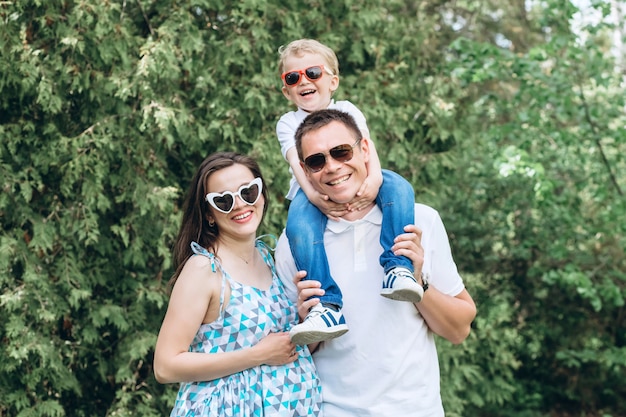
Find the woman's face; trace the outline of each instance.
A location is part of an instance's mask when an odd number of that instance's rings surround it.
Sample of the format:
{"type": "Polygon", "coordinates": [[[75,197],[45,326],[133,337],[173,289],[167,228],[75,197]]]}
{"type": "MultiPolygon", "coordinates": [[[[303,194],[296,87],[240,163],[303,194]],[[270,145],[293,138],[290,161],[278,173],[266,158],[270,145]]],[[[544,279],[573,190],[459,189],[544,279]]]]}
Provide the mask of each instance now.
{"type": "Polygon", "coordinates": [[[216,207],[209,203],[210,217],[217,225],[221,236],[244,237],[255,236],[263,216],[265,201],[261,191],[263,186],[254,176],[250,169],[240,164],[235,164],[211,174],[207,181],[207,192],[216,207]],[[248,202],[243,201],[242,198],[248,200],[248,202]],[[222,211],[230,211],[225,213],[222,211]]]}

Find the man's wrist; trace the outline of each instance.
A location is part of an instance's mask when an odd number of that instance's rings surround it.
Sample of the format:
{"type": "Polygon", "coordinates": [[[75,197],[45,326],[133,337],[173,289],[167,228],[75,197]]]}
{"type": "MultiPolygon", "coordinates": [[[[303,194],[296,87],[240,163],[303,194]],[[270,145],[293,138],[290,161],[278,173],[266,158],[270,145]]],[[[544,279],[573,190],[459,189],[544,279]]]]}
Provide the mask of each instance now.
{"type": "Polygon", "coordinates": [[[422,286],[424,293],[428,290],[429,286],[429,275],[422,272],[420,275],[418,282],[418,284],[422,286]]]}

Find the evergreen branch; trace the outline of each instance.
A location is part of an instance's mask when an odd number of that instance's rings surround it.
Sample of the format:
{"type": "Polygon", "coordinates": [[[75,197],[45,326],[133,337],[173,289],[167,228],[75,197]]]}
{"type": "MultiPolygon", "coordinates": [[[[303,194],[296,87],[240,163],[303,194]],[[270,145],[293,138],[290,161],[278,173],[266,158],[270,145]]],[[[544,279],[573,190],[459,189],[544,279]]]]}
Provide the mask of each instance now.
{"type": "Polygon", "coordinates": [[[141,12],[147,25],[151,35],[154,36],[154,32],[149,20],[149,19],[144,10],[141,4],[141,0],[137,0],[137,5],[138,5],[141,12]]]}
{"type": "Polygon", "coordinates": [[[620,187],[613,172],[613,170],[602,145],[599,136],[599,129],[597,125],[593,120],[590,114],[588,102],[587,101],[581,84],[577,82],[577,86],[579,90],[579,95],[581,99],[583,106],[586,121],[591,128],[594,136],[594,141],[600,153],[603,162],[606,168],[610,178],[611,182],[616,190],[620,196],[623,196],[623,192],[620,187]]]}

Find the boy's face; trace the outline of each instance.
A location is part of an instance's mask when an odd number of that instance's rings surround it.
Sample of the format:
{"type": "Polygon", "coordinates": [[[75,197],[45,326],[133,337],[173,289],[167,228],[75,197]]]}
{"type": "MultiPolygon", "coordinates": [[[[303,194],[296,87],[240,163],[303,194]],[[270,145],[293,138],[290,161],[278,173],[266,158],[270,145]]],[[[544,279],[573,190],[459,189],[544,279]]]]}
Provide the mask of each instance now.
{"type": "Polygon", "coordinates": [[[306,53],[300,56],[290,56],[285,61],[284,69],[285,73],[295,71],[303,71],[310,67],[323,65],[325,68],[320,78],[312,80],[301,74],[298,82],[293,85],[286,85],[283,82],[282,92],[287,99],[292,102],[298,107],[308,112],[326,109],[330,103],[334,91],[338,88],[339,82],[338,76],[329,74],[330,69],[328,63],[320,56],[315,54],[306,53]]]}

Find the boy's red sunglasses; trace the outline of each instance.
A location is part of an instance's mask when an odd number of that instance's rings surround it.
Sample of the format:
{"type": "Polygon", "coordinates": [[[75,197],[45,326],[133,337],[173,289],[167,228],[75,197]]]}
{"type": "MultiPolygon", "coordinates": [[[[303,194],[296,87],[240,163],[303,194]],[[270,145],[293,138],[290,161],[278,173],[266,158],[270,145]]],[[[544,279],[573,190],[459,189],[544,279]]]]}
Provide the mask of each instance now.
{"type": "Polygon", "coordinates": [[[286,86],[293,86],[297,85],[300,81],[302,76],[306,77],[309,81],[314,81],[322,77],[324,71],[328,73],[329,75],[333,75],[333,73],[322,65],[315,65],[307,68],[283,73],[281,77],[283,81],[286,86]]]}

